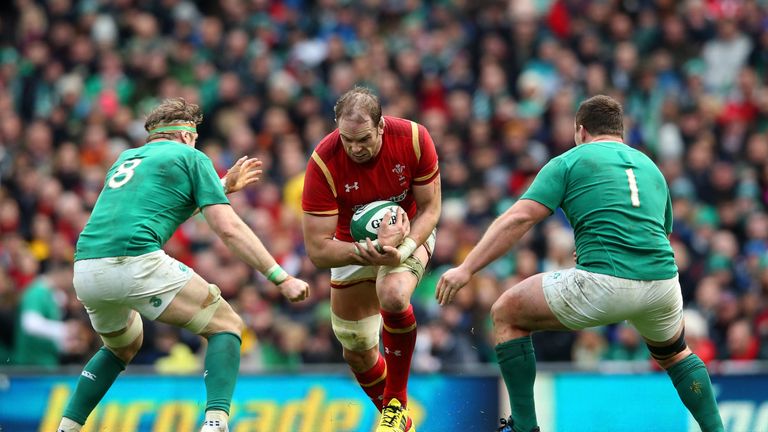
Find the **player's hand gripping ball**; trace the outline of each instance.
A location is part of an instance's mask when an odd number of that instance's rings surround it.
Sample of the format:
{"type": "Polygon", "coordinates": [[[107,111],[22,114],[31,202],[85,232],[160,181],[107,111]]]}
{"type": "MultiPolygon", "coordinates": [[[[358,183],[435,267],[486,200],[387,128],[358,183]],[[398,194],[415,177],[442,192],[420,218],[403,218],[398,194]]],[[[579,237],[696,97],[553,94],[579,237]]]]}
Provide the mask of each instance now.
{"type": "Polygon", "coordinates": [[[378,230],[386,213],[390,210],[391,214],[389,225],[396,224],[397,213],[400,206],[393,202],[382,200],[369,203],[357,210],[353,215],[350,222],[350,232],[355,241],[365,241],[366,237],[372,240],[376,240],[378,236],[378,230]]]}

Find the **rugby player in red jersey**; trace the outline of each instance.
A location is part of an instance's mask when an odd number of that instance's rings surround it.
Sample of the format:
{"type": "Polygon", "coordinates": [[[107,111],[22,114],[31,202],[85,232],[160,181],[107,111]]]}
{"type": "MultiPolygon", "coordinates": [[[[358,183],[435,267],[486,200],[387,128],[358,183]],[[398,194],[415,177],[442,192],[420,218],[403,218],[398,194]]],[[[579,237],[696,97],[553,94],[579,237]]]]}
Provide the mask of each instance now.
{"type": "Polygon", "coordinates": [[[362,388],[383,414],[377,432],[401,432],[415,430],[407,413],[407,383],[416,337],[416,323],[410,298],[423,273],[434,246],[435,232],[441,209],[440,175],[434,143],[424,127],[412,121],[382,115],[379,98],[366,88],[357,87],[340,96],[334,108],[338,128],[325,137],[318,145],[310,158],[305,176],[302,203],[304,214],[304,238],[309,257],[319,268],[331,268],[331,304],[333,329],[344,350],[344,357],[362,388]],[[350,234],[350,221],[354,211],[375,200],[389,200],[397,203],[405,210],[392,225],[382,224],[375,242],[356,243],[350,234]],[[384,356],[379,355],[379,335],[383,323],[384,356]]]}

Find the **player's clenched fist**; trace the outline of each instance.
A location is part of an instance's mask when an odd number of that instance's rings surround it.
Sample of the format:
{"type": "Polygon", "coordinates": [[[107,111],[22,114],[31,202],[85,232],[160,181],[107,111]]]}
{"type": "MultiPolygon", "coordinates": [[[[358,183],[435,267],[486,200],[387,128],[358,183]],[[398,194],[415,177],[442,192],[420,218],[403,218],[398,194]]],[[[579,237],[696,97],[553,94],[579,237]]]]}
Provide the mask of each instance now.
{"type": "Polygon", "coordinates": [[[450,269],[441,276],[436,288],[436,294],[435,296],[439,304],[444,306],[451,302],[458,291],[464,287],[469,281],[472,275],[469,271],[460,266],[455,268],[450,269]]]}
{"type": "Polygon", "coordinates": [[[310,294],[310,289],[309,284],[301,279],[290,277],[278,285],[283,295],[292,302],[299,302],[308,298],[310,294]]]}

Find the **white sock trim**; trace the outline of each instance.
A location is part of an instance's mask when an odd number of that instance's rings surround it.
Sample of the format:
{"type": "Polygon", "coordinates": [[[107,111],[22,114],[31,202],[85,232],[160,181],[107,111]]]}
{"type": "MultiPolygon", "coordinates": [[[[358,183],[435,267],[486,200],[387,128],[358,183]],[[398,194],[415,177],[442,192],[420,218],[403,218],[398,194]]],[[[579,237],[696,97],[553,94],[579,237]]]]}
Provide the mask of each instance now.
{"type": "Polygon", "coordinates": [[[58,428],[59,432],[80,432],[82,427],[80,424],[66,417],[62,417],[62,419],[58,428]]]}

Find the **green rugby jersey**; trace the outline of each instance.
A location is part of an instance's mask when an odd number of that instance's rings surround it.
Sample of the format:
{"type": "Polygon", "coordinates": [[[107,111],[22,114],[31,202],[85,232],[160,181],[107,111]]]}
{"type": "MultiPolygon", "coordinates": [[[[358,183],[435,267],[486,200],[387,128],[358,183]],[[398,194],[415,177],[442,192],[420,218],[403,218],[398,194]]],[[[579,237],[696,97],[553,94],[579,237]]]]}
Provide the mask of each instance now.
{"type": "Polygon", "coordinates": [[[574,230],[579,269],[633,280],[659,280],[673,278],[677,272],[673,251],[667,237],[672,228],[672,205],[666,181],[657,167],[646,155],[620,142],[598,142],[579,145],[547,163],[521,198],[537,201],[553,211],[559,206],[563,209],[574,230]]]}
{"type": "Polygon", "coordinates": [[[217,204],[229,204],[211,160],[202,152],[184,144],[172,141],[156,141],[137,148],[124,151],[107,173],[103,190],[100,194],[89,220],[78,239],[75,260],[122,256],[136,256],[159,250],[181,223],[190,217],[196,208],[217,204]]]}

